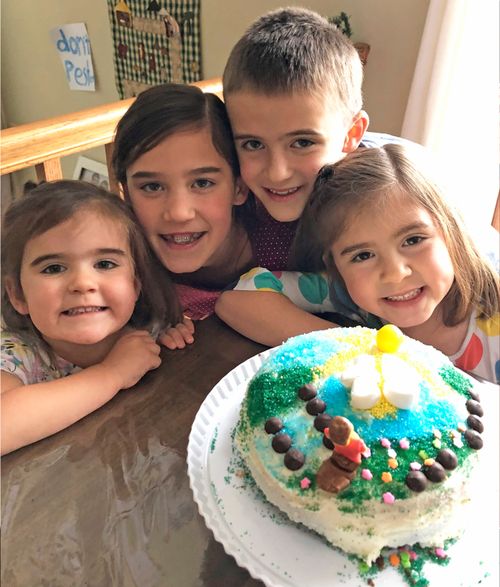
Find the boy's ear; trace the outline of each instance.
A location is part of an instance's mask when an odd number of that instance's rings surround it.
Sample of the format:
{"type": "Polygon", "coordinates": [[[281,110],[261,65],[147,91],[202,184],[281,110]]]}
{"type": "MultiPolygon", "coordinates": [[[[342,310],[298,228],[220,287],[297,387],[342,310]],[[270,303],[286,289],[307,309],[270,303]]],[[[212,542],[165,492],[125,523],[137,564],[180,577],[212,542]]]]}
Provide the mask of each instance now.
{"type": "Polygon", "coordinates": [[[362,110],[356,114],[354,118],[351,126],[346,135],[342,151],[345,153],[349,153],[355,150],[359,145],[369,124],[369,118],[367,113],[362,110]]]}
{"type": "Polygon", "coordinates": [[[5,286],[8,297],[12,305],[17,312],[22,315],[29,315],[29,311],[28,306],[25,300],[21,289],[17,285],[12,277],[6,275],[5,280],[5,286]]]}
{"type": "Polygon", "coordinates": [[[233,200],[233,205],[241,205],[245,203],[247,199],[249,194],[249,190],[248,188],[241,178],[237,178],[235,186],[235,190],[233,200]]]}

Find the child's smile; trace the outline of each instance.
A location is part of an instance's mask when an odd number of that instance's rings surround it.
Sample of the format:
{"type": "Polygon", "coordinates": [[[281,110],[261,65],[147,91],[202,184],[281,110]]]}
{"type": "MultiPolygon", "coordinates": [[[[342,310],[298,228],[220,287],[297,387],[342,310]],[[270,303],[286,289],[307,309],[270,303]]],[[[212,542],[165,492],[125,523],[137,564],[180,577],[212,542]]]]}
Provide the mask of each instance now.
{"type": "Polygon", "coordinates": [[[178,246],[181,247],[186,247],[195,243],[201,239],[207,232],[203,232],[181,233],[175,233],[162,235],[162,238],[170,245],[174,247],[178,246]]]}
{"type": "Polygon", "coordinates": [[[109,308],[101,306],[78,306],[80,307],[71,308],[67,310],[63,310],[62,314],[69,317],[100,313],[105,311],[109,308]]]}
{"type": "Polygon", "coordinates": [[[410,202],[404,202],[402,197],[390,197],[390,203],[378,208],[368,204],[355,214],[351,213],[346,222],[346,229],[333,244],[331,250],[337,268],[345,283],[350,296],[358,306],[388,322],[404,328],[420,325],[429,320],[450,289],[454,279],[454,269],[445,243],[440,231],[436,228],[429,213],[424,209],[410,202]]]}
{"type": "Polygon", "coordinates": [[[387,295],[385,299],[390,302],[404,302],[413,300],[419,296],[423,289],[424,288],[416,288],[406,293],[388,296],[387,295]]]}

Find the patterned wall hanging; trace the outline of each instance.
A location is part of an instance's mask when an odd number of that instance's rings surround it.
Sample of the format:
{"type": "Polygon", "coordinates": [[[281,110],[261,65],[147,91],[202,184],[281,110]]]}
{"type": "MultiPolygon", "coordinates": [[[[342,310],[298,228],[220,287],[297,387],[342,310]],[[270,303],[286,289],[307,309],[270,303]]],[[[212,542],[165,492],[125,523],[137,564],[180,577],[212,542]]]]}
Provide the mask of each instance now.
{"type": "Polygon", "coordinates": [[[122,99],[132,97],[149,87],[167,82],[188,83],[200,80],[202,75],[200,52],[200,0],[108,0],[108,8],[114,46],[114,60],[117,90],[122,99]]]}

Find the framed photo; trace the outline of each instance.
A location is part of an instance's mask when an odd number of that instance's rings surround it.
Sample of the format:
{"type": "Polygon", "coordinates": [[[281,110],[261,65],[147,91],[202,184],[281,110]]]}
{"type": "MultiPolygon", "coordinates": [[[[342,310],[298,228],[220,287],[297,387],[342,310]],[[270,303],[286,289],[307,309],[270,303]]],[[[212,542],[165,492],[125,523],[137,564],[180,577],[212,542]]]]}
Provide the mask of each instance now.
{"type": "Polygon", "coordinates": [[[109,180],[107,167],[106,165],[83,156],[79,156],[73,175],[73,179],[81,180],[89,182],[99,186],[109,191],[109,180]]]}

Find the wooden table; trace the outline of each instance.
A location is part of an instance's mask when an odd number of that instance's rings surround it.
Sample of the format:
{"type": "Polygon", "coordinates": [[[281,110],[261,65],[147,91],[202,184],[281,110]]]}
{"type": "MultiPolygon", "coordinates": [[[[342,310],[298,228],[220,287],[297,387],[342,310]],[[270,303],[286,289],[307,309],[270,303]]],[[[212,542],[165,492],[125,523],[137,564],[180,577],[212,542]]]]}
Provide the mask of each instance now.
{"type": "Polygon", "coordinates": [[[188,481],[186,460],[188,439],[192,422],[202,401],[219,380],[234,367],[265,348],[238,335],[214,317],[197,324],[196,342],[185,350],[163,352],[162,367],[150,373],[134,388],[121,392],[109,403],[65,431],[2,457],[2,540],[1,583],[3,587],[68,586],[109,587],[226,587],[261,587],[262,583],[251,578],[247,571],[240,568],[214,539],[198,512],[188,481]]]}

